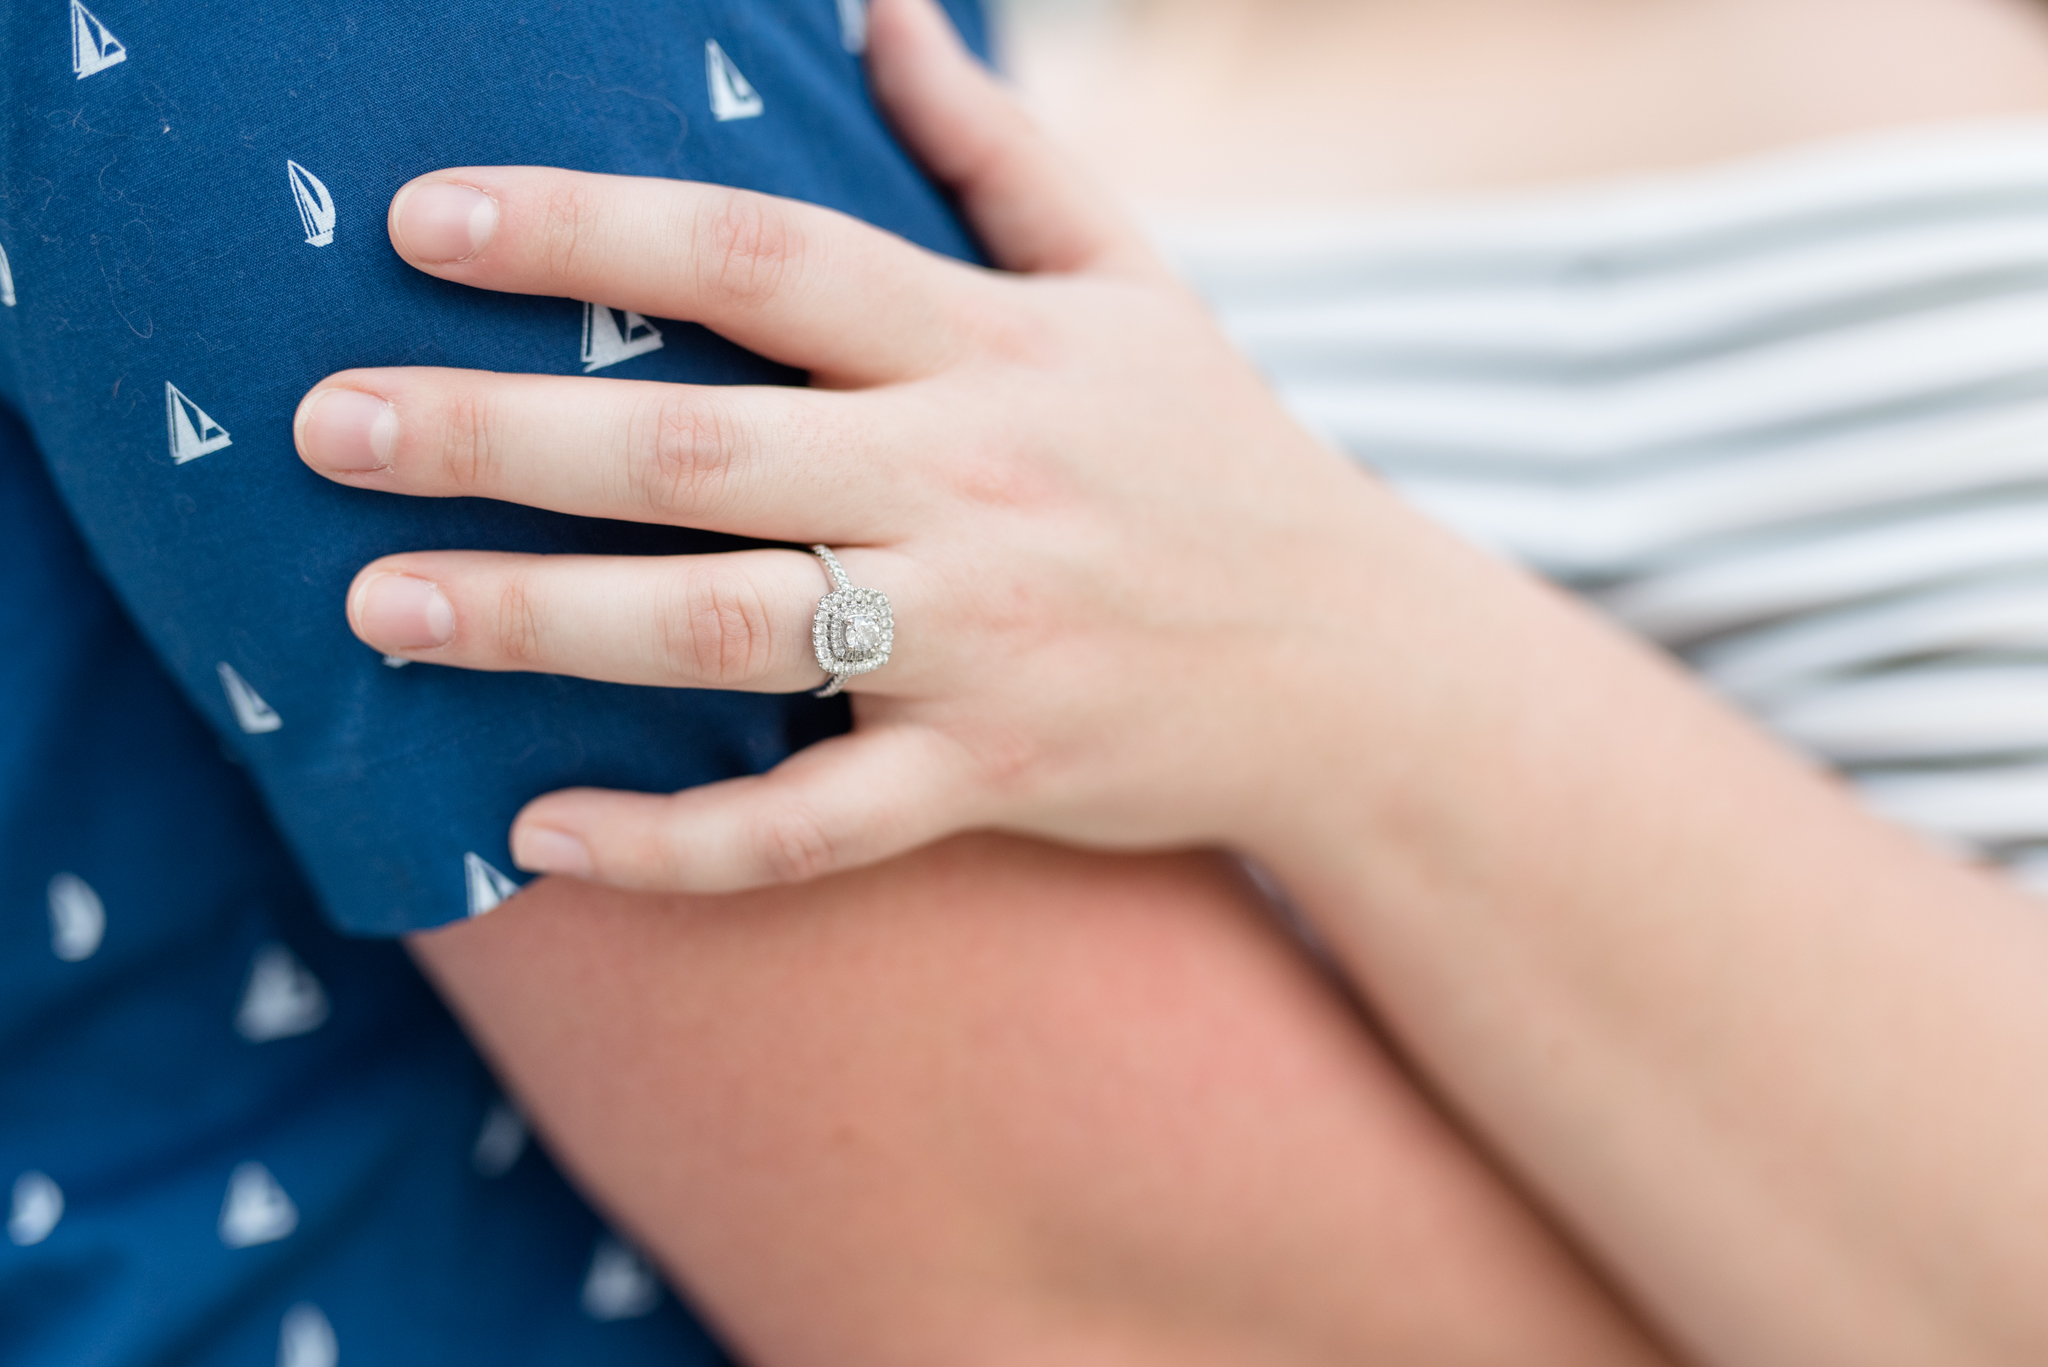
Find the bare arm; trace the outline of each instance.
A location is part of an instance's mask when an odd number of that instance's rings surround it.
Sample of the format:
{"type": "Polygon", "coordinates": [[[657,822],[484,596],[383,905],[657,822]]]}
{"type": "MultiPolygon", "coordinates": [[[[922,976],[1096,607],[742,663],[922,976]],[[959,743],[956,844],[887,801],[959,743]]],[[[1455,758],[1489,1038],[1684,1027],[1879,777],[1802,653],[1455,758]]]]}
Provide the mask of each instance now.
{"type": "Polygon", "coordinates": [[[690,1288],[751,1361],[761,1364],[1262,1363],[1628,1364],[1662,1362],[1560,1244],[1414,1092],[1335,993],[1273,929],[1231,870],[1208,859],[1114,859],[980,837],[806,888],[724,898],[655,898],[548,880],[484,919],[414,940],[418,955],[587,1190],[690,1288]]]}
{"type": "MultiPolygon", "coordinates": [[[[828,381],[802,397],[561,388],[444,372],[359,372],[328,383],[369,389],[401,416],[389,465],[336,479],[419,494],[491,494],[573,511],[636,515],[616,489],[658,490],[656,516],[744,533],[843,541],[855,578],[899,597],[904,658],[860,682],[855,735],[807,750],[771,775],[676,796],[554,793],[528,808],[514,841],[526,864],[637,887],[716,891],[844,869],[977,824],[1128,848],[1229,842],[1258,855],[1293,887],[1435,1085],[1698,1355],[1726,1365],[2021,1363],[2048,1360],[2048,1088],[2048,919],[2022,897],[1883,825],[1618,632],[1432,526],[1302,434],[1203,317],[909,0],[876,4],[876,85],[1015,275],[935,263],[806,207],[675,184],[468,167],[503,217],[486,250],[420,268],[484,287],[633,300],[652,314],[701,318],[828,381]],[[564,462],[540,424],[574,405],[612,440],[564,462]],[[591,216],[569,275],[547,248],[549,196],[591,216]],[[478,480],[434,461],[475,422],[503,467],[478,480]],[[638,216],[691,226],[699,237],[601,234],[638,216]],[[631,420],[656,405],[688,440],[650,443],[631,420]]],[[[461,554],[391,557],[366,573],[354,623],[366,641],[470,668],[554,668],[620,680],[791,689],[818,677],[805,634],[818,570],[797,553],[763,551],[679,565],[540,562],[461,554]],[[409,576],[444,596],[446,632],[395,640],[371,590],[409,576]],[[532,610],[518,640],[494,636],[492,609],[510,594],[532,610]],[[689,658],[668,654],[679,601],[692,607],[689,658]]]]}
{"type": "Polygon", "coordinates": [[[1377,1004],[1431,1074],[1703,1357],[1731,1364],[2022,1364],[2048,1357],[2048,1167],[2048,913],[2037,901],[1860,810],[1840,786],[1784,753],[1660,660],[1585,612],[1401,517],[1374,538],[1432,606],[1389,611],[1377,640],[1417,668],[1379,673],[1360,710],[1405,721],[1326,793],[1347,795],[1298,814],[1278,857],[1377,1004]]]}

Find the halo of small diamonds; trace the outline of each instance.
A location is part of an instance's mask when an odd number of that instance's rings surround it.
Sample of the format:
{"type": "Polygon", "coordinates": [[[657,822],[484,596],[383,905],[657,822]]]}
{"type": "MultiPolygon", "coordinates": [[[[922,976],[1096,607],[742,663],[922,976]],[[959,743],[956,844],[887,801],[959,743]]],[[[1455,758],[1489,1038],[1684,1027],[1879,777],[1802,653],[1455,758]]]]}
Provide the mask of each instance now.
{"type": "Polygon", "coordinates": [[[819,601],[813,624],[814,655],[819,666],[832,680],[819,696],[832,696],[853,676],[869,673],[888,663],[894,640],[893,612],[887,596],[877,590],[853,588],[834,555],[824,546],[813,546],[813,551],[821,558],[836,587],[819,601]]]}
{"type": "Polygon", "coordinates": [[[828,674],[853,675],[868,673],[887,663],[893,644],[893,617],[888,598],[879,591],[854,588],[837,590],[820,600],[814,620],[813,641],[817,664],[828,674]]]}

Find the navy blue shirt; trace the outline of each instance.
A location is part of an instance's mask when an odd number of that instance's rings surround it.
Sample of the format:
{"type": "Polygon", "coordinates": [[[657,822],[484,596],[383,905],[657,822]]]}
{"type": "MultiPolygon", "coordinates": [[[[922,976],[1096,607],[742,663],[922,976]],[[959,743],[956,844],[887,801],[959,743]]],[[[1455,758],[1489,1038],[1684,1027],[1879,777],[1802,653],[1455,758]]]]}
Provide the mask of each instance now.
{"type": "Polygon", "coordinates": [[[359,565],[386,551],[450,547],[672,554],[739,544],[702,533],[582,520],[479,501],[408,500],[334,486],[303,469],[290,443],[295,402],[319,377],[346,366],[424,364],[713,382],[801,380],[691,325],[573,301],[487,295],[423,277],[396,260],[383,232],[389,197],[406,179],[444,165],[522,163],[733,183],[834,205],[949,254],[972,252],[948,204],[894,145],[863,90],[855,0],[445,4],[3,0],[0,10],[0,628],[0,1196],[0,1360],[12,1364],[665,1363],[720,1360],[700,1328],[566,1188],[398,948],[373,940],[487,910],[512,889],[505,829],[531,796],[574,783],[665,790],[758,770],[845,722],[842,704],[387,665],[346,632],[342,593],[359,565]]]}

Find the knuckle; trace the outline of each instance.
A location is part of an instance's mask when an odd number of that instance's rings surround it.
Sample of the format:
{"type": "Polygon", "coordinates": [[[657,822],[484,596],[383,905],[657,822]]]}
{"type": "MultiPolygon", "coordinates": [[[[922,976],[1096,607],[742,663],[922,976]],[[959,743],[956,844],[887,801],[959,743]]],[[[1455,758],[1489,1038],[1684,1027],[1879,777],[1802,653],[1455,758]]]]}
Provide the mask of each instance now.
{"type": "Polygon", "coordinates": [[[589,248],[597,219],[595,207],[587,189],[578,178],[569,177],[552,184],[543,197],[541,245],[543,267],[550,278],[568,278],[577,275],[589,248]]]}
{"type": "Polygon", "coordinates": [[[656,887],[674,890],[692,888],[697,876],[701,874],[701,860],[692,838],[698,824],[692,821],[682,793],[657,800],[646,812],[651,819],[632,828],[630,834],[619,843],[630,850],[629,861],[634,872],[656,887]]]}
{"type": "Polygon", "coordinates": [[[962,348],[998,365],[1043,371],[1055,371],[1072,358],[1073,349],[1064,329],[1044,310],[1013,288],[1014,281],[986,281],[994,289],[978,292],[970,306],[958,309],[955,324],[962,348]]]}
{"type": "Polygon", "coordinates": [[[992,728],[979,737],[974,757],[974,775],[979,788],[1013,802],[1032,794],[1039,788],[1051,759],[1031,737],[1014,728],[992,728]]]}
{"type": "Polygon", "coordinates": [[[735,687],[755,681],[768,672],[775,644],[772,614],[758,586],[745,577],[720,574],[694,575],[685,572],[681,577],[673,610],[661,614],[663,665],[669,674],[715,687],[735,687]]]}
{"type": "MultiPolygon", "coordinates": [[[[973,426],[959,430],[947,461],[930,470],[929,479],[950,500],[992,513],[1066,516],[1077,511],[1085,497],[1085,476],[1070,455],[1076,444],[1063,417],[1034,418],[1027,409],[1008,403],[993,407],[973,426]]],[[[1031,396],[1031,403],[1058,411],[1058,399],[1043,393],[1031,396]]]]}
{"type": "Polygon", "coordinates": [[[828,873],[838,868],[838,846],[816,813],[804,802],[791,799],[777,804],[755,827],[750,843],[756,865],[771,883],[801,883],[828,873]]]}
{"type": "Polygon", "coordinates": [[[711,399],[674,387],[647,401],[635,415],[629,437],[628,500],[651,513],[665,514],[694,508],[723,484],[731,468],[733,430],[720,406],[711,399]]]}
{"type": "Polygon", "coordinates": [[[941,476],[950,492],[961,501],[990,511],[1025,513],[1036,511],[1058,503],[1064,484],[1053,472],[1022,454],[1007,452],[970,452],[943,471],[941,476]]]}
{"type": "Polygon", "coordinates": [[[537,666],[542,663],[542,638],[539,606],[531,585],[525,575],[516,573],[508,576],[499,590],[495,620],[495,645],[502,660],[511,667],[537,666]]]}
{"type": "Polygon", "coordinates": [[[799,270],[804,250],[803,236],[788,213],[764,196],[729,190],[716,196],[701,210],[693,245],[701,290],[732,308],[763,304],[786,286],[799,270]]]}
{"type": "Polygon", "coordinates": [[[446,400],[441,417],[439,462],[445,479],[457,488],[486,488],[495,475],[491,430],[492,417],[489,401],[478,393],[457,391],[446,400]]]}

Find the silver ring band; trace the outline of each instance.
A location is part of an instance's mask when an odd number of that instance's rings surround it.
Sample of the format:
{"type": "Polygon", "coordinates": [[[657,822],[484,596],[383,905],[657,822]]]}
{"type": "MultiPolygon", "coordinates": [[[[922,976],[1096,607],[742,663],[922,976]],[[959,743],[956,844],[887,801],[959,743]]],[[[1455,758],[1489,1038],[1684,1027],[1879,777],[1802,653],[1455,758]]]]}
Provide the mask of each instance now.
{"type": "Polygon", "coordinates": [[[834,552],[822,543],[810,548],[826,569],[833,589],[819,601],[813,624],[814,653],[819,666],[830,678],[830,682],[813,695],[822,698],[838,695],[850,677],[876,670],[888,663],[893,645],[894,630],[893,613],[888,598],[879,591],[854,587],[834,552]]]}

